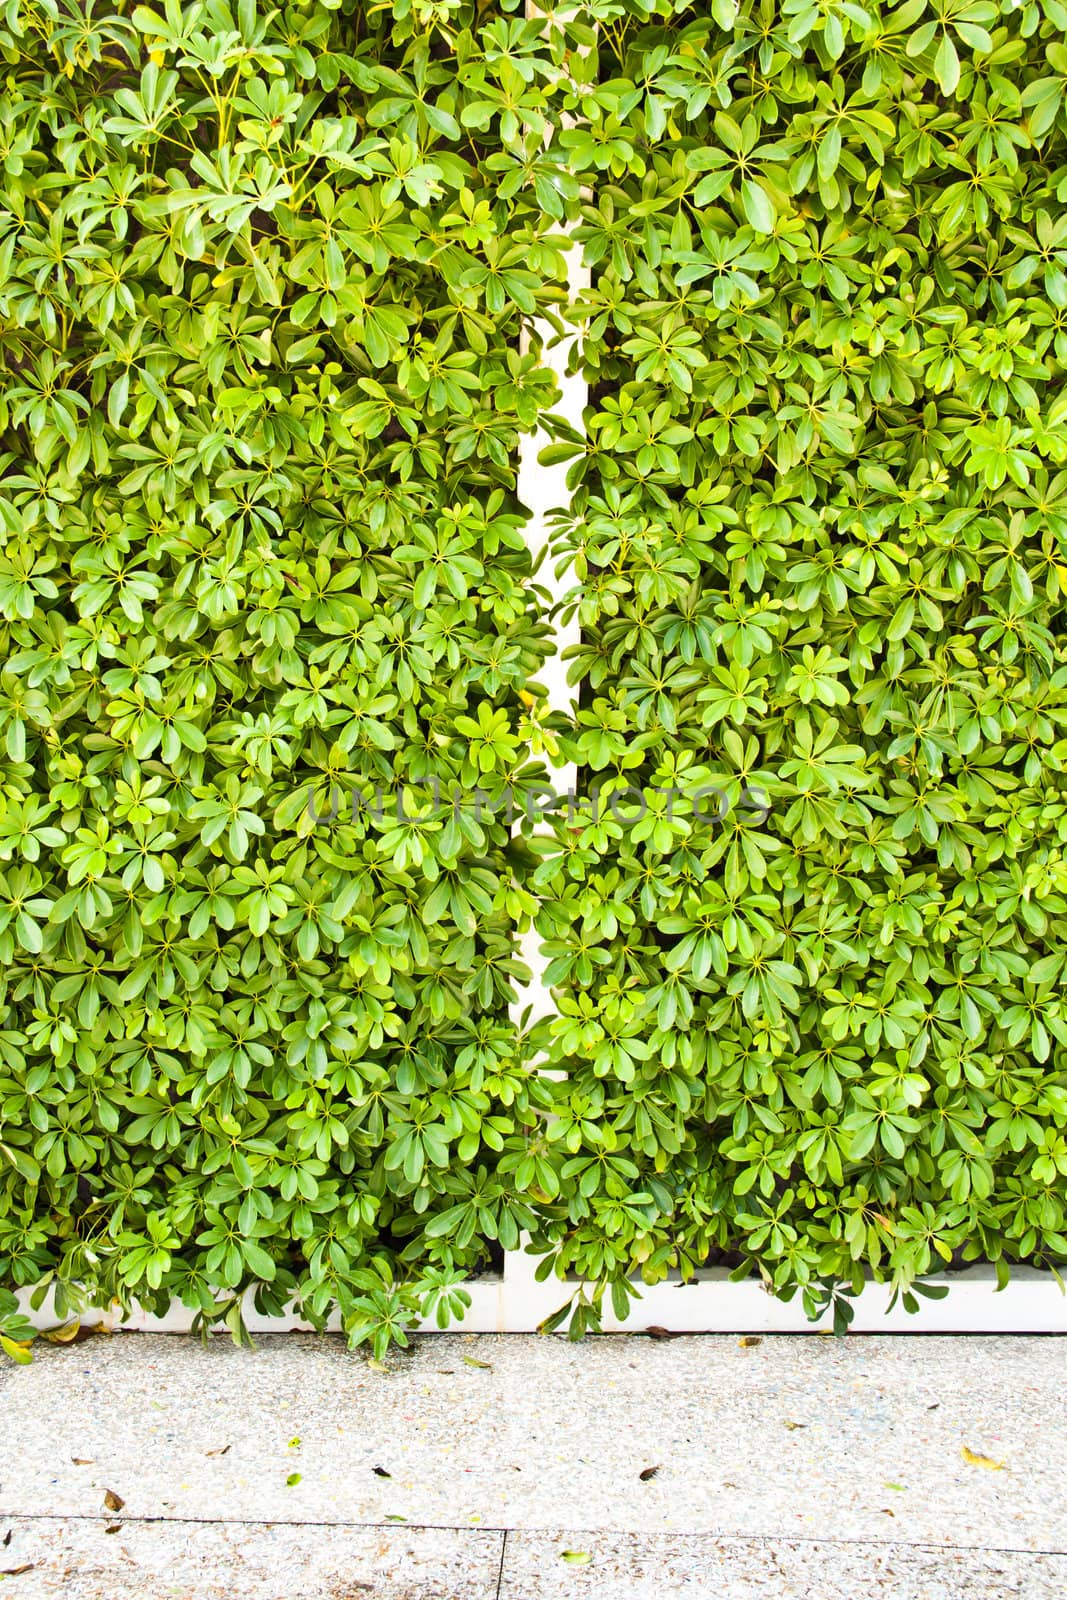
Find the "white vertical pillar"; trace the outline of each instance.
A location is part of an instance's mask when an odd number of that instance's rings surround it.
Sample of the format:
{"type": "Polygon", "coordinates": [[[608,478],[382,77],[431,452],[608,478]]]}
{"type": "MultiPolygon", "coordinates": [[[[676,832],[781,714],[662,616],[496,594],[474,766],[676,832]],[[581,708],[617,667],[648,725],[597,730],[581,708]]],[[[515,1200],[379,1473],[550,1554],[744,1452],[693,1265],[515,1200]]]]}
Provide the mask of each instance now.
{"type": "MultiPolygon", "coordinates": [[[[537,582],[547,591],[553,611],[553,651],[541,669],[540,680],[546,688],[548,709],[572,715],[575,694],[567,680],[567,666],[562,653],[580,642],[580,626],[576,613],[564,622],[561,601],[571,585],[566,574],[558,575],[550,551],[550,514],[568,505],[570,497],[566,482],[567,464],[540,465],[537,454],[553,440],[540,428],[533,434],[520,435],[517,486],[518,496],[531,514],[524,533],[537,569],[537,582]]],[[[541,340],[543,364],[553,371],[562,395],[553,411],[579,433],[584,432],[584,411],[588,398],[588,385],[582,373],[568,375],[567,366],[578,337],[572,331],[560,338],[546,319],[533,319],[532,328],[523,328],[522,349],[529,349],[531,331],[541,340]]],[[[517,1018],[528,1004],[533,1006],[535,1018],[552,1013],[552,999],[542,980],[547,963],[540,955],[538,932],[532,928],[521,938],[522,956],[534,976],[521,993],[512,1014],[517,1018]]],[[[566,248],[568,304],[573,304],[591,283],[590,269],[582,263],[582,245],[572,241],[566,248]]],[[[550,763],[550,779],[558,796],[575,789],[578,768],[573,762],[550,763]]],[[[527,20],[544,16],[533,0],[525,0],[527,20]]]]}
{"type": "MultiPolygon", "coordinates": [[[[552,441],[542,429],[520,437],[517,483],[519,498],[531,514],[524,533],[537,567],[537,580],[553,608],[553,650],[538,675],[546,690],[548,709],[571,716],[577,693],[568,683],[564,652],[581,641],[577,613],[564,621],[561,611],[563,597],[572,584],[566,573],[557,575],[557,563],[550,554],[551,514],[567,505],[570,497],[566,482],[567,463],[540,465],[537,454],[552,441]]],[[[557,338],[549,323],[539,319],[533,327],[543,341],[543,362],[553,370],[563,395],[553,411],[581,432],[589,387],[581,374],[567,376],[566,366],[577,335],[571,333],[550,347],[547,341],[557,338]]],[[[539,953],[539,935],[532,927],[521,939],[523,958],[534,977],[521,994],[513,1013],[517,1016],[532,1003],[536,1017],[552,1011],[552,998],[542,982],[546,963],[539,953]]],[[[568,297],[572,302],[590,282],[589,269],[582,264],[580,245],[572,244],[568,249],[568,297]]],[[[576,786],[577,767],[571,762],[549,760],[550,780],[557,795],[564,796],[576,786]]],[[[530,335],[524,333],[523,344],[527,347],[530,335]]]]}
{"type": "MultiPolygon", "coordinates": [[[[572,584],[565,573],[559,575],[550,552],[550,514],[568,505],[570,496],[566,481],[567,463],[541,466],[537,455],[552,439],[542,430],[520,436],[517,487],[519,498],[531,514],[524,533],[537,569],[537,582],[548,594],[553,613],[553,650],[538,675],[546,690],[548,710],[571,715],[576,692],[568,683],[563,652],[581,641],[577,612],[565,622],[562,615],[562,599],[572,584]]],[[[566,1293],[558,1280],[539,1285],[534,1280],[536,1261],[521,1250],[505,1254],[504,1307],[507,1327],[534,1326],[560,1304],[566,1293]]],[[[562,395],[552,410],[580,433],[584,432],[584,411],[588,398],[588,385],[583,374],[568,374],[567,367],[577,336],[569,332],[561,339],[546,319],[535,319],[531,329],[523,329],[522,349],[529,347],[531,331],[541,340],[543,364],[553,371],[562,395]]],[[[521,990],[511,1012],[516,1023],[526,1008],[532,1006],[533,1020],[553,1014],[554,1004],[543,977],[548,964],[540,951],[540,936],[533,926],[520,939],[521,954],[533,977],[521,990]]],[[[590,270],[582,262],[582,245],[572,241],[566,249],[568,302],[572,304],[590,284],[590,270]]],[[[549,762],[550,780],[557,795],[563,796],[576,788],[577,768],[573,762],[549,762]]],[[[527,18],[541,16],[536,6],[527,0],[527,18]]]]}

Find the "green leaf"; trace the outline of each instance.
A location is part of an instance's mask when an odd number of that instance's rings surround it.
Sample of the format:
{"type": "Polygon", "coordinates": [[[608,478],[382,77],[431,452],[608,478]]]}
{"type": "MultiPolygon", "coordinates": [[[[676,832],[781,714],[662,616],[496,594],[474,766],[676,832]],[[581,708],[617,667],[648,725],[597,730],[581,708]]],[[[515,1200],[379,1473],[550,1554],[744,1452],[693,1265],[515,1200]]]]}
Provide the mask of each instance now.
{"type": "Polygon", "coordinates": [[[958,86],[960,78],[960,62],[953,42],[948,32],[943,30],[935,57],[934,68],[942,94],[953,94],[958,86]]]}
{"type": "Polygon", "coordinates": [[[745,214],[748,221],[758,233],[771,233],[775,225],[775,211],[772,201],[760,184],[751,179],[745,179],[742,184],[742,197],[745,214]]]}

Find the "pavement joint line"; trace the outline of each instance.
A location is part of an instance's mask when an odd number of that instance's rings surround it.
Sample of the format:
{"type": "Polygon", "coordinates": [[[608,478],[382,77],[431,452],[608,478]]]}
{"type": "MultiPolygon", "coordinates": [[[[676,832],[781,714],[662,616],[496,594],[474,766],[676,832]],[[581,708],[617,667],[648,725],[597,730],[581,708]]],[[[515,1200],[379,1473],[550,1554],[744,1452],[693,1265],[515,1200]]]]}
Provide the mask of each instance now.
{"type": "MultiPolygon", "coordinates": [[[[120,1516],[123,1525],[176,1524],[210,1526],[283,1527],[382,1529],[399,1532],[448,1532],[503,1535],[505,1547],[509,1535],[547,1537],[557,1532],[636,1539],[696,1539],[726,1543],[769,1544],[803,1544],[886,1547],[967,1553],[1004,1554],[1061,1558],[1067,1556],[1067,1547],[1038,1548],[994,1545],[948,1543],[912,1540],[903,1535],[893,1538],[800,1534],[789,1531],[773,1534],[747,1534],[734,1531],[630,1528],[524,1527],[475,1524],[400,1522],[316,1519],[182,1516],[148,1516],[120,1516]]],[[[115,1522],[115,1513],[83,1513],[9,1512],[0,1510],[0,1522],[115,1522]]]]}
{"type": "Polygon", "coordinates": [[[500,1555],[495,1594],[495,1600],[501,1600],[502,1587],[505,1575],[506,1556],[509,1530],[505,1528],[502,1532],[500,1555]]]}

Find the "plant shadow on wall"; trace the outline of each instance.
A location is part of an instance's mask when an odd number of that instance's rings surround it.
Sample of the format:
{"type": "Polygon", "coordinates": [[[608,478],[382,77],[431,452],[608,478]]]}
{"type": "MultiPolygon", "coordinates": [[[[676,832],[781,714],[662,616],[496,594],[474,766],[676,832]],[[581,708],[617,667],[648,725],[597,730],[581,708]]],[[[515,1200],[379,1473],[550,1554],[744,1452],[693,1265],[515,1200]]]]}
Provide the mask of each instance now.
{"type": "MultiPolygon", "coordinates": [[[[113,1297],[161,1311],[174,1296],[242,1336],[241,1294],[271,1312],[295,1298],[317,1326],[336,1303],[349,1336],[381,1352],[421,1314],[445,1321],[466,1303],[462,1282],[528,1231],[547,1268],[589,1279],[571,1328],[595,1327],[602,1296],[724,1253],[815,1308],[871,1271],[903,1290],[952,1253],[1051,1264],[1066,1257],[1063,786],[1066,272],[1063,5],[966,0],[884,7],[601,4],[526,22],[512,5],[314,3],[279,12],[214,0],[102,8],[13,0],[0,25],[6,64],[0,238],[2,723],[0,1249],[4,1284],[54,1290],[57,1317],[113,1297]],[[553,639],[514,484],[517,437],[540,423],[575,460],[558,534],[584,627],[576,718],[549,717],[536,678],[553,639]],[[565,310],[564,234],[574,220],[596,280],[572,314],[591,391],[588,446],[560,426],[534,322],[565,310]],[[557,751],[620,806],[561,815],[555,833],[506,823],[504,794],[541,794],[557,751]],[[516,1026],[517,936],[535,915],[549,948],[559,1019],[516,1026]],[[352,798],[394,784],[495,794],[485,813],[381,812],[352,798]],[[727,793],[722,825],[702,829],[670,796],[727,793]],[[640,820],[617,818],[625,789],[657,794],[640,820]]],[[[6,1298],[0,1308],[11,1351],[27,1332],[6,1298]]]]}
{"type": "Polygon", "coordinates": [[[570,561],[583,636],[570,667],[582,701],[567,749],[589,784],[756,787],[769,801],[763,814],[736,805],[711,834],[676,813],[624,830],[611,815],[563,822],[535,877],[560,1018],[549,1027],[549,1062],[566,1076],[543,1144],[562,1160],[560,1192],[541,1212],[533,1249],[595,1287],[577,1306],[578,1326],[597,1326],[606,1286],[622,1315],[632,1274],[651,1282],[739,1251],[738,1269],[848,1326],[850,1296],[873,1274],[914,1307],[923,1275],[951,1260],[1057,1264],[1067,1259],[1066,744],[1067,438],[1066,8],[1061,4],[748,5],[716,0],[709,10],[624,1],[599,7],[599,50],[576,64],[584,122],[561,136],[588,192],[577,228],[594,281],[573,314],[591,392],[585,433],[550,446],[543,459],[570,462],[571,507],[558,518],[556,553],[570,561]]]}

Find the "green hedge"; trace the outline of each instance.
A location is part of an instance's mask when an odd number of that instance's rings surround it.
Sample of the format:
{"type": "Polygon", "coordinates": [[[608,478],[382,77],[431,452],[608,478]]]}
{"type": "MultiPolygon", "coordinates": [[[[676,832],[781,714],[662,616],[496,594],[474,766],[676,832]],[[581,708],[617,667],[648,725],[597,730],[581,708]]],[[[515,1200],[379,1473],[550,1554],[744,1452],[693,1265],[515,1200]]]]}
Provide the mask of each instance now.
{"type": "Polygon", "coordinates": [[[951,1259],[1052,1262],[1067,1257],[1067,864],[1066,743],[1067,429],[1066,8],[1061,4],[737,4],[715,0],[710,9],[626,3],[595,8],[605,19],[580,133],[562,136],[589,191],[577,231],[595,276],[577,311],[592,394],[586,450],[560,444],[574,494],[558,543],[573,562],[583,641],[570,670],[582,698],[572,742],[588,798],[583,826],[571,819],[539,878],[559,1006],[552,1055],[570,1087],[550,1140],[565,1155],[563,1195],[538,1232],[569,1267],[600,1280],[726,1260],[819,1308],[833,1285],[857,1289],[869,1271],[901,1288],[951,1259]]]}
{"type": "Polygon", "coordinates": [[[162,1307],[173,1294],[215,1316],[251,1280],[268,1310],[296,1293],[316,1318],[337,1301],[354,1326],[388,1327],[412,1306],[455,1308],[458,1282],[534,1220],[515,1170],[527,1159],[524,1129],[547,1096],[507,1015],[519,977],[515,935],[533,912],[524,847],[492,809],[447,803],[477,783],[488,797],[543,775],[538,698],[528,692],[550,640],[515,498],[515,444],[557,394],[536,348],[519,353],[520,321],[564,298],[558,221],[575,183],[540,143],[558,70],[537,29],[489,10],[472,32],[428,33],[407,9],[205,3],[84,10],[43,2],[7,7],[3,240],[3,680],[2,945],[4,968],[0,1249],[8,1284],[49,1279],[162,1307]]]}
{"type": "Polygon", "coordinates": [[[0,248],[2,673],[0,1275],[7,1285],[56,1282],[60,1312],[85,1298],[181,1299],[241,1331],[236,1295],[251,1283],[267,1311],[296,1295],[316,1321],[338,1302],[351,1337],[384,1346],[416,1312],[455,1313],[464,1280],[529,1230],[548,1267],[608,1285],[722,1258],[818,1305],[871,1270],[903,1287],[952,1254],[1050,1263],[1067,1258],[1064,784],[1067,280],[1066,8],[967,0],[898,6],[592,3],[526,22],[515,7],[437,0],[262,8],[249,0],[103,8],[11,0],[0,27],[5,70],[0,248]],[[547,714],[537,680],[554,627],[527,550],[515,480],[518,437],[542,423],[574,465],[557,535],[583,626],[573,719],[547,714]],[[591,390],[586,446],[559,423],[533,317],[573,321],[591,390]],[[504,798],[535,793],[558,749],[581,763],[588,817],[571,807],[550,839],[508,824],[504,798]],[[524,972],[516,938],[537,913],[560,1015],[531,1034],[508,1017],[524,972]],[[566,231],[582,240],[593,288],[566,307],[566,231]],[[692,816],[692,795],[719,786],[724,817],[692,816]]]}

